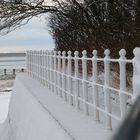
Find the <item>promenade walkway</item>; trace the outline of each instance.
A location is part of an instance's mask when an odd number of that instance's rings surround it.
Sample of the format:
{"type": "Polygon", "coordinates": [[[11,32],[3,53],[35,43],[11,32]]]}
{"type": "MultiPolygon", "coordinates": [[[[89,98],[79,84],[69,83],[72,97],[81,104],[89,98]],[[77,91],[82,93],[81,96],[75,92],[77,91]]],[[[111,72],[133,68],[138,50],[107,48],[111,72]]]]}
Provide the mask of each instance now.
{"type": "Polygon", "coordinates": [[[53,93],[46,88],[43,87],[40,83],[24,74],[19,74],[16,79],[11,99],[8,117],[4,124],[1,124],[0,129],[0,140],[38,140],[67,140],[71,139],[76,140],[109,140],[113,132],[109,130],[106,130],[102,123],[99,123],[93,120],[93,118],[85,115],[79,110],[77,110],[73,107],[66,103],[53,93]]]}

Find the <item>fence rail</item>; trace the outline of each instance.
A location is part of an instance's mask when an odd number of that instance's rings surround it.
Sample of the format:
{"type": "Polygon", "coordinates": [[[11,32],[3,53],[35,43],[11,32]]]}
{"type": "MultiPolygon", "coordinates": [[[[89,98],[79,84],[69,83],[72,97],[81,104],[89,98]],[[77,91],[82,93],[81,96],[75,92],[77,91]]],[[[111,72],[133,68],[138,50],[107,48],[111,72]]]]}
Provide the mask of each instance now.
{"type": "MultiPolygon", "coordinates": [[[[96,121],[105,120],[107,129],[111,129],[116,124],[114,123],[123,119],[127,113],[129,107],[127,102],[133,100],[133,90],[128,91],[127,83],[126,70],[127,72],[126,65],[128,64],[134,65],[134,60],[130,60],[126,59],[126,52],[123,48],[119,53],[120,57],[119,59],[114,59],[110,58],[110,51],[105,49],[104,55],[105,53],[105,58],[98,58],[96,49],[93,52],[93,58],[88,58],[85,49],[82,53],[82,57],[79,57],[79,52],[75,51],[73,55],[71,51],[65,52],[66,51],[61,52],[51,51],[53,52],[47,51],[27,51],[27,69],[28,75],[34,78],[39,81],[57,95],[58,95],[71,105],[76,107],[78,109],[82,110],[87,115],[93,115],[96,121]],[[111,65],[112,61],[114,63],[118,63],[119,67],[113,65],[119,73],[119,87],[117,88],[112,86],[111,83],[113,77],[111,77],[111,65]],[[99,62],[103,62],[102,70],[99,69],[99,62]],[[91,74],[88,74],[88,69],[92,69],[91,74]],[[99,81],[99,77],[102,75],[101,84],[99,81]],[[80,68],[80,67],[82,67],[82,72],[80,68]],[[90,63],[92,65],[87,65],[90,63]]],[[[135,74],[135,69],[133,71],[135,74]]]]}

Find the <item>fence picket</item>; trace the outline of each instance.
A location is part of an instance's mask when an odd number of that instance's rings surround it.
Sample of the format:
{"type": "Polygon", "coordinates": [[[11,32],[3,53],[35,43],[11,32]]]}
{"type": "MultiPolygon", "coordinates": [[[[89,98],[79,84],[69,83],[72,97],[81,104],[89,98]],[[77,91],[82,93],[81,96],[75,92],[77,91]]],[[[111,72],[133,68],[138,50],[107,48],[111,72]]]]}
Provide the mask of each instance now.
{"type": "Polygon", "coordinates": [[[58,52],[54,51],[54,93],[57,94],[57,64],[56,66],[57,53],[58,52]]]}
{"type": "Polygon", "coordinates": [[[126,107],[127,99],[125,94],[123,94],[123,91],[126,91],[126,62],[123,60],[126,60],[125,54],[126,56],[126,52],[123,48],[122,51],[121,49],[119,53],[120,57],[119,61],[120,69],[120,94],[119,92],[120,96],[120,106],[121,116],[123,119],[126,113],[126,107]]]}
{"type": "Polygon", "coordinates": [[[89,114],[88,107],[88,103],[87,105],[88,99],[88,87],[86,86],[88,86],[86,82],[87,78],[87,60],[84,58],[87,58],[87,52],[85,50],[81,53],[83,54],[82,60],[82,64],[83,76],[83,84],[82,82],[83,86],[83,92],[84,102],[84,106],[85,114],[88,115],[89,114]]]}
{"type": "Polygon", "coordinates": [[[27,51],[26,54],[26,58],[27,70],[26,71],[29,76],[29,51],[27,51]]]}
{"type": "Polygon", "coordinates": [[[78,60],[79,56],[78,57],[79,53],[80,52],[76,51],[74,52],[75,58],[74,57],[75,65],[75,91],[76,95],[75,93],[76,98],[75,96],[76,100],[76,108],[79,109],[80,109],[80,106],[79,95],[80,97],[79,92],[79,81],[77,80],[79,72],[78,64],[78,60]]]}
{"type": "Polygon", "coordinates": [[[38,71],[38,81],[40,81],[40,51],[37,52],[37,58],[38,56],[37,60],[38,62],[37,61],[38,65],[37,63],[38,71]]]}
{"type": "Polygon", "coordinates": [[[95,107],[94,108],[94,116],[96,117],[94,117],[96,121],[99,121],[99,110],[96,108],[99,107],[99,101],[98,90],[98,86],[96,84],[98,80],[97,79],[97,59],[96,61],[97,57],[97,50],[94,50],[93,53],[92,64],[93,68],[92,66],[92,72],[93,86],[93,102],[95,107]]]}
{"type": "Polygon", "coordinates": [[[53,83],[52,85],[53,81],[53,74],[52,76],[53,66],[52,68],[53,64],[52,57],[52,52],[49,52],[49,64],[50,78],[50,90],[53,91],[53,83]]]}
{"type": "Polygon", "coordinates": [[[66,70],[66,61],[65,56],[66,58],[66,53],[64,50],[62,53],[62,75],[63,73],[62,78],[62,85],[63,93],[63,97],[65,100],[66,102],[67,100],[67,95],[65,91],[66,91],[66,76],[65,78],[66,70]]]}
{"type": "Polygon", "coordinates": [[[57,80],[59,81],[57,81],[59,89],[58,90],[59,92],[57,93],[61,96],[59,97],[62,97],[62,93],[61,86],[62,85],[61,80],[61,51],[59,51],[58,54],[58,79],[57,80]]]}
{"type": "Polygon", "coordinates": [[[71,77],[72,71],[72,65],[71,67],[72,63],[71,61],[73,60],[71,60],[72,58],[71,54],[73,53],[70,51],[68,51],[68,58],[67,56],[68,62],[68,92],[69,96],[68,94],[69,100],[70,105],[73,105],[73,101],[72,92],[72,81],[71,77]]]}
{"type": "Polygon", "coordinates": [[[105,72],[104,77],[104,86],[105,84],[104,89],[104,94],[105,106],[106,120],[106,125],[107,129],[112,129],[111,116],[110,118],[109,113],[111,113],[111,107],[110,94],[110,90],[108,88],[110,85],[110,61],[107,60],[110,59],[110,55],[109,57],[110,52],[109,50],[105,50],[104,55],[105,53],[104,64],[104,74],[105,72]]]}

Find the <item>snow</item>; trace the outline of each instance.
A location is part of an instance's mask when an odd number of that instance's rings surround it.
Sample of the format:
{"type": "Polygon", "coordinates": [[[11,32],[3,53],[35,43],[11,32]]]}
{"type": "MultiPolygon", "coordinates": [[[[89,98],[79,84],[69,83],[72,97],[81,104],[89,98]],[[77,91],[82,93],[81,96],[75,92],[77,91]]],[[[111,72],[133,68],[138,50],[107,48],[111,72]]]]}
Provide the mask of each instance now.
{"type": "Polygon", "coordinates": [[[140,76],[139,75],[135,75],[134,74],[133,79],[134,93],[134,98],[133,96],[134,100],[140,95],[140,76]]]}
{"type": "Polygon", "coordinates": [[[5,121],[8,114],[9,104],[10,99],[11,95],[10,93],[4,93],[0,95],[0,123],[3,123],[5,121]]]}
{"type": "Polygon", "coordinates": [[[61,98],[55,95],[46,88],[41,85],[40,83],[29,77],[25,74],[19,74],[16,79],[11,98],[8,116],[5,122],[0,127],[0,140],[57,140],[68,140],[72,139],[79,140],[91,140],[95,139],[102,140],[108,140],[112,133],[111,131],[105,129],[104,124],[94,121],[92,117],[87,116],[80,111],[75,109],[77,108],[72,107],[61,99],[61,98]]]}

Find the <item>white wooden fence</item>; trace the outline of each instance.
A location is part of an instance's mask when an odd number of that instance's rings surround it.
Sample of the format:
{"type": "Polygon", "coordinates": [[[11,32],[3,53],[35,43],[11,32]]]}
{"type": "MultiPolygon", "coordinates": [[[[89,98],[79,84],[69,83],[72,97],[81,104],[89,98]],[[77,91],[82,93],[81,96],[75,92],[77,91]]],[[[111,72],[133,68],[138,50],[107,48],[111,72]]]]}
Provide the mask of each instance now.
{"type": "MultiPolygon", "coordinates": [[[[61,52],[51,51],[53,52],[47,51],[27,51],[27,71],[29,76],[39,81],[48,88],[54,93],[62,98],[71,105],[76,107],[76,108],[84,111],[86,115],[93,115],[96,121],[101,121],[105,119],[107,129],[112,129],[114,120],[118,120],[115,122],[122,120],[127,113],[128,109],[127,101],[133,100],[134,96],[133,91],[127,89],[126,78],[126,67],[127,63],[128,63],[134,66],[135,62],[135,59],[131,60],[126,59],[126,52],[123,48],[119,53],[120,57],[119,59],[114,59],[110,58],[110,51],[105,49],[104,55],[105,53],[105,58],[98,58],[96,49],[93,52],[93,58],[88,58],[85,49],[82,53],[82,57],[79,57],[79,52],[75,51],[73,55],[71,51],[65,52],[66,51],[61,52]],[[119,88],[111,87],[111,69],[110,67],[112,62],[114,63],[118,63],[119,67],[120,78],[119,83],[119,88]],[[98,67],[98,62],[103,62],[104,66],[104,71],[102,71],[103,78],[101,84],[98,79],[100,75],[98,67]],[[91,63],[92,71],[92,75],[89,76],[88,71],[89,67],[88,63],[91,63]],[[80,66],[80,61],[82,65],[82,75],[79,74],[80,66]],[[114,103],[114,100],[117,100],[117,103],[114,103]]],[[[134,75],[136,72],[134,68],[134,75]]]]}

